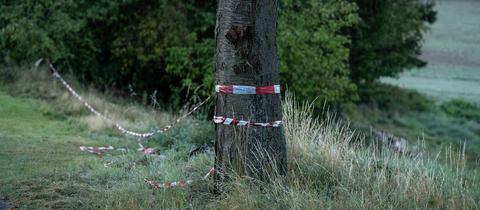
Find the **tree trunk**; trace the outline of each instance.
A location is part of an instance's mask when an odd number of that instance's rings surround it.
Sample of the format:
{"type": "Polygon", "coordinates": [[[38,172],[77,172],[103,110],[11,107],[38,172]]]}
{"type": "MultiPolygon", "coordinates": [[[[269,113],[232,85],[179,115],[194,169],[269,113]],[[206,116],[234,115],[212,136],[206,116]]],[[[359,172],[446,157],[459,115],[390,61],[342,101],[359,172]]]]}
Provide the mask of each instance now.
{"type": "MultiPolygon", "coordinates": [[[[278,0],[219,0],[217,16],[217,24],[215,32],[217,48],[216,53],[216,85],[268,86],[279,85],[278,61],[276,40],[277,32],[277,26],[278,0]]],[[[215,166],[217,171],[216,178],[219,182],[228,179],[227,173],[232,171],[241,176],[248,176],[262,180],[267,180],[269,175],[287,175],[287,159],[286,144],[282,126],[275,127],[269,126],[262,127],[252,126],[247,126],[234,120],[231,124],[220,122],[216,127],[216,151],[215,166]]],[[[231,118],[253,122],[262,122],[268,123],[282,120],[281,95],[277,93],[259,94],[235,94],[221,93],[217,92],[217,97],[215,114],[220,117],[231,118]]]]}

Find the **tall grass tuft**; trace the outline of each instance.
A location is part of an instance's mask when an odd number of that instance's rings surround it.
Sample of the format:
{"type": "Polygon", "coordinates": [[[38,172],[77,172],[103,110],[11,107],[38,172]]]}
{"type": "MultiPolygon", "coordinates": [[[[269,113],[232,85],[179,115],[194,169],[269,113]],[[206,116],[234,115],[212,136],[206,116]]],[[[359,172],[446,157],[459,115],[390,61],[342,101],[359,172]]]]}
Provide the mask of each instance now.
{"type": "Polygon", "coordinates": [[[443,165],[434,160],[426,158],[413,159],[397,153],[386,150],[378,151],[374,148],[367,148],[351,143],[356,134],[348,128],[348,124],[336,121],[330,115],[321,120],[313,118],[313,104],[306,103],[302,104],[295,102],[294,98],[287,95],[284,104],[284,125],[288,148],[289,168],[288,181],[286,185],[274,178],[272,182],[264,183],[239,177],[229,185],[227,193],[223,194],[220,199],[212,203],[210,207],[225,209],[235,208],[240,209],[322,209],[326,208],[343,209],[479,209],[479,191],[480,187],[475,174],[468,173],[465,169],[465,156],[463,151],[455,151],[448,147],[444,153],[447,157],[449,164],[443,165]]]}

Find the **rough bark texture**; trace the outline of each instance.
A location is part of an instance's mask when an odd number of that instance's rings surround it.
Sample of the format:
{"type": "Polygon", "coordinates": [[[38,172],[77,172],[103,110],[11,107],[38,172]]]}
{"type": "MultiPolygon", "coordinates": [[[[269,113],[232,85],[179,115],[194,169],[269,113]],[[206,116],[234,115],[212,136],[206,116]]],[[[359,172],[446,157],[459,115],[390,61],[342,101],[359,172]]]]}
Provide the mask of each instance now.
{"type": "MultiPolygon", "coordinates": [[[[279,84],[279,77],[276,39],[277,31],[278,0],[219,0],[217,16],[216,39],[217,44],[216,61],[216,82],[220,85],[240,85],[265,86],[279,84]]],[[[250,176],[264,181],[273,169],[283,175],[287,174],[287,159],[286,144],[283,132],[283,127],[277,128],[247,127],[224,125],[216,125],[216,153],[215,166],[218,171],[216,179],[222,181],[229,178],[222,172],[228,172],[232,170],[237,174],[250,176]]],[[[270,122],[282,119],[281,94],[255,95],[230,95],[217,93],[216,110],[216,116],[222,116],[258,122],[270,122]]]]}

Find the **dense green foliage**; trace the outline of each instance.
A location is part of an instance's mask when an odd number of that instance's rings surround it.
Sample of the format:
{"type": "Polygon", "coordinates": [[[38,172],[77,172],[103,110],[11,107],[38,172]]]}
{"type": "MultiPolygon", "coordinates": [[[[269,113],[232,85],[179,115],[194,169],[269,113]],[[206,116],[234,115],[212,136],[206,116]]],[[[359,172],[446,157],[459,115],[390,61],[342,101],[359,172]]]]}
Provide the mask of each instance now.
{"type": "Polygon", "coordinates": [[[40,3],[29,1],[5,2],[0,7],[0,47],[7,50],[0,52],[0,57],[3,63],[22,62],[30,62],[41,57],[47,58],[62,67],[71,69],[83,81],[93,82],[98,87],[119,92],[125,91],[129,85],[136,91],[158,91],[160,98],[167,100],[171,98],[176,102],[180,99],[179,94],[200,86],[205,86],[203,94],[210,91],[213,87],[212,69],[214,53],[213,30],[215,19],[215,2],[185,0],[181,1],[155,0],[99,1],[82,0],[80,1],[47,1],[40,3]]]}
{"type": "Polygon", "coordinates": [[[282,82],[301,99],[306,99],[310,101],[317,99],[316,104],[321,107],[326,101],[332,102],[351,101],[355,95],[356,88],[349,78],[349,50],[350,38],[341,31],[356,24],[359,20],[356,14],[356,5],[340,1],[330,1],[326,3],[319,1],[300,1],[284,0],[282,6],[282,14],[280,18],[279,47],[280,63],[281,61],[280,69],[282,77],[282,82]]]}
{"type": "MultiPolygon", "coordinates": [[[[32,62],[40,57],[47,58],[63,70],[69,69],[83,82],[91,82],[99,89],[125,95],[130,90],[136,91],[138,96],[145,96],[157,90],[159,99],[176,107],[181,99],[195,94],[206,96],[214,89],[214,55],[215,1],[205,1],[183,0],[179,1],[157,0],[94,1],[90,0],[44,1],[40,2],[24,0],[15,2],[3,0],[0,6],[0,49],[0,62],[5,64],[32,62]]],[[[383,3],[358,0],[354,2],[342,1],[325,1],[307,0],[301,1],[281,0],[280,28],[278,41],[281,64],[282,84],[297,93],[298,98],[310,100],[319,98],[317,105],[322,105],[325,101],[336,103],[355,100],[358,88],[352,81],[363,79],[372,80],[383,75],[391,75],[408,67],[416,66],[421,63],[417,58],[422,37],[422,32],[426,30],[424,12],[422,5],[415,0],[407,0],[383,3]]]]}

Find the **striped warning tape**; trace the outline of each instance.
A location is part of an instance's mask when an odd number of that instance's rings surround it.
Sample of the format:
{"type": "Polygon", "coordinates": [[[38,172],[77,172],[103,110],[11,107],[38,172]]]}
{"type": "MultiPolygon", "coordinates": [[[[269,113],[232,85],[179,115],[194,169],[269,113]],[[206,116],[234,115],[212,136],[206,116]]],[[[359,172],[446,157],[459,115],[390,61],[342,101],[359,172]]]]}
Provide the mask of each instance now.
{"type": "MultiPolygon", "coordinates": [[[[99,154],[108,151],[112,151],[116,149],[112,146],[98,147],[93,147],[81,146],[79,147],[82,152],[86,152],[94,154],[99,154]]],[[[145,154],[149,155],[153,155],[155,152],[156,151],[152,148],[146,147],[139,143],[139,148],[136,150],[140,151],[145,154]]],[[[122,151],[126,151],[126,149],[124,148],[118,148],[115,150],[122,151]]]]}
{"type": "Polygon", "coordinates": [[[150,155],[155,153],[153,152],[155,152],[153,148],[144,147],[143,145],[139,143],[140,144],[138,144],[140,148],[137,150],[140,151],[145,154],[150,155]]]}
{"type": "MultiPolygon", "coordinates": [[[[262,86],[254,86],[232,85],[216,85],[216,92],[226,94],[239,94],[237,95],[254,94],[260,95],[267,94],[280,94],[281,90],[280,85],[262,86]]],[[[251,121],[235,119],[236,118],[230,118],[219,116],[214,116],[214,123],[216,124],[231,125],[253,127],[279,127],[282,125],[282,121],[266,122],[262,123],[251,121]]]]}
{"type": "Polygon", "coordinates": [[[262,86],[252,86],[232,85],[216,85],[216,91],[217,93],[230,94],[237,94],[241,95],[250,94],[257,94],[261,95],[266,94],[277,94],[281,93],[281,90],[280,85],[262,86]]]}
{"type": "Polygon", "coordinates": [[[157,183],[155,183],[146,179],[144,179],[144,181],[156,189],[160,189],[163,188],[167,189],[175,187],[184,187],[193,183],[193,181],[191,180],[183,180],[176,182],[157,183]]]}
{"type": "MultiPolygon", "coordinates": [[[[193,183],[195,182],[192,180],[183,180],[172,182],[159,183],[155,183],[152,181],[145,179],[144,180],[145,182],[150,185],[155,189],[168,189],[178,187],[185,187],[193,183]]],[[[205,180],[215,172],[215,168],[213,166],[209,171],[203,178],[202,180],[205,180]]]]}
{"type": "Polygon", "coordinates": [[[214,116],[214,123],[216,124],[231,125],[257,127],[279,127],[283,124],[282,121],[277,121],[262,123],[250,121],[240,120],[233,118],[229,118],[218,116],[214,116]]]}
{"type": "Polygon", "coordinates": [[[98,154],[105,151],[111,151],[115,149],[113,146],[99,147],[92,147],[80,146],[80,149],[81,151],[95,154],[98,154]]]}
{"type": "MultiPolygon", "coordinates": [[[[195,107],[189,112],[177,119],[173,123],[155,131],[154,132],[144,133],[135,132],[128,130],[96,110],[87,102],[65,81],[52,64],[48,64],[53,74],[66,88],[75,98],[84,104],[90,111],[104,120],[112,124],[120,131],[125,134],[142,138],[150,137],[156,134],[163,133],[167,131],[187,117],[196,111],[213,97],[210,96],[195,107]]],[[[280,85],[262,86],[253,86],[231,85],[216,85],[216,92],[227,94],[281,94],[280,85]]],[[[282,125],[282,121],[278,121],[262,123],[250,121],[240,120],[233,118],[219,117],[215,116],[213,121],[217,124],[262,127],[279,127],[282,125]]],[[[148,149],[147,148],[143,153],[154,152],[148,149]]],[[[41,63],[41,59],[34,64],[37,66],[41,63]]]]}
{"type": "MultiPolygon", "coordinates": [[[[163,133],[167,131],[196,111],[202,106],[210,100],[213,96],[210,96],[196,106],[190,111],[184,115],[176,119],[173,123],[162,128],[152,132],[144,133],[135,132],[128,130],[119,124],[115,122],[111,119],[106,117],[106,116],[99,112],[94,108],[79,95],[63,78],[58,72],[52,64],[48,64],[51,70],[54,77],[58,79],[73,96],[78,100],[83,103],[85,107],[89,109],[90,111],[104,120],[112,124],[120,131],[125,134],[142,138],[150,137],[156,134],[163,133]]],[[[34,64],[38,66],[40,64],[40,60],[34,64]]]]}

